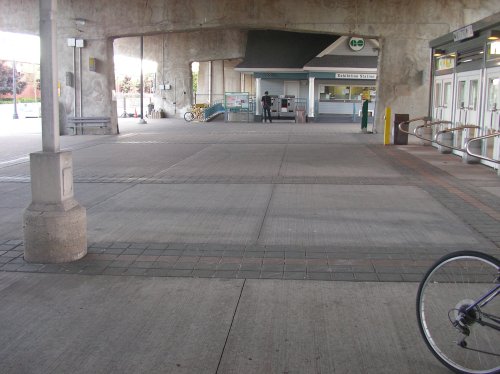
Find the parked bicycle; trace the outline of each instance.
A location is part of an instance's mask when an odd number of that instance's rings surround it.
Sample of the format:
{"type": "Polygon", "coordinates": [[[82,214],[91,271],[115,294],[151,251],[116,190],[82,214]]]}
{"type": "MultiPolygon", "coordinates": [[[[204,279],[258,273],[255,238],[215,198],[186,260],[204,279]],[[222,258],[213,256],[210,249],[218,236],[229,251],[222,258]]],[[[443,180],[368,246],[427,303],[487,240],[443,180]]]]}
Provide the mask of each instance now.
{"type": "Polygon", "coordinates": [[[203,121],[205,120],[204,115],[204,108],[197,106],[193,106],[191,109],[184,114],[184,119],[188,122],[190,122],[194,120],[199,121],[203,121]]]}
{"type": "Polygon", "coordinates": [[[418,322],[421,333],[428,347],[437,359],[450,369],[458,373],[500,373],[500,298],[496,297],[500,294],[500,261],[494,257],[477,251],[459,251],[447,255],[438,260],[427,272],[420,284],[416,301],[418,322]]]}

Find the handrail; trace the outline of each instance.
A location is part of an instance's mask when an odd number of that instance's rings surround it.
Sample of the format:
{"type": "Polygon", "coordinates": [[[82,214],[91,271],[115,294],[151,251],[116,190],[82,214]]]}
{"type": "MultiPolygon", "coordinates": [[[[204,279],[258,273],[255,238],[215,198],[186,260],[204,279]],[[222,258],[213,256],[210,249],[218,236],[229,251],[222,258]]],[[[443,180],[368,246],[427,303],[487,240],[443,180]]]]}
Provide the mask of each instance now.
{"type": "Polygon", "coordinates": [[[439,121],[434,121],[425,123],[422,125],[417,126],[414,130],[414,135],[418,138],[423,140],[432,142],[433,140],[434,139],[425,138],[422,136],[418,134],[418,130],[423,129],[421,128],[431,127],[443,124],[449,124],[453,123],[451,121],[443,120],[437,120],[439,121]]]}
{"type": "Polygon", "coordinates": [[[451,122],[449,121],[441,120],[430,122],[429,123],[430,118],[426,116],[422,117],[420,117],[401,122],[398,126],[399,130],[407,134],[413,135],[418,138],[425,141],[429,141],[431,142],[434,140],[431,138],[426,138],[420,134],[419,130],[428,127],[430,127],[442,124],[451,124],[451,122]],[[413,131],[413,133],[411,133],[402,128],[402,125],[407,124],[409,125],[411,122],[415,122],[418,121],[424,121],[424,124],[416,126],[413,131]]]}
{"type": "Polygon", "coordinates": [[[443,134],[452,132],[457,131],[461,131],[467,129],[479,129],[479,126],[475,125],[462,125],[464,126],[460,126],[453,128],[448,128],[437,132],[435,136],[434,137],[434,142],[440,146],[448,148],[459,151],[463,151],[466,149],[455,147],[450,145],[444,144],[439,141],[439,136],[443,134]]]}
{"type": "Polygon", "coordinates": [[[420,117],[412,119],[410,119],[406,121],[404,121],[398,124],[398,127],[401,132],[411,135],[414,135],[420,138],[422,137],[415,135],[415,129],[413,134],[406,130],[402,127],[403,125],[408,124],[408,131],[410,123],[422,120],[423,122],[424,120],[424,127],[425,125],[429,119],[429,117],[423,116],[425,117],[420,117]]]}
{"type": "Polygon", "coordinates": [[[423,128],[444,124],[452,124],[452,121],[442,120],[429,122],[430,118],[424,116],[404,121],[398,124],[398,127],[401,132],[408,134],[413,135],[422,140],[434,142],[443,147],[465,152],[469,155],[480,159],[500,164],[500,160],[495,159],[473,153],[469,148],[470,148],[471,143],[484,139],[500,136],[500,131],[495,131],[491,134],[471,138],[467,140],[464,148],[460,148],[441,143],[439,140],[439,136],[446,133],[468,129],[480,129],[480,127],[476,125],[464,125],[453,128],[448,128],[437,132],[433,139],[424,138],[418,131],[423,128]],[[402,126],[417,121],[424,121],[424,124],[415,127],[412,133],[402,128],[402,126]]]}
{"type": "Polygon", "coordinates": [[[480,159],[500,164],[500,160],[493,159],[488,157],[476,154],[472,152],[469,148],[471,143],[477,141],[484,139],[493,137],[500,136],[500,131],[495,131],[494,133],[477,137],[472,138],[467,141],[465,147],[466,153],[474,157],[476,157],[480,159]]]}

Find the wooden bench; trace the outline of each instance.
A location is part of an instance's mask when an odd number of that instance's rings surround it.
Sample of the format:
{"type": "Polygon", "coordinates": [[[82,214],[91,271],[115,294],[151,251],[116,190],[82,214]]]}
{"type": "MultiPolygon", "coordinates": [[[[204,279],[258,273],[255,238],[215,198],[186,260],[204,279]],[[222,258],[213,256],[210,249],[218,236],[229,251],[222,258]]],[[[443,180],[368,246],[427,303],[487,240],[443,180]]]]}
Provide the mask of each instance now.
{"type": "Polygon", "coordinates": [[[67,117],[67,128],[73,129],[73,135],[78,135],[78,129],[80,129],[80,134],[83,135],[84,128],[93,127],[105,128],[109,126],[111,122],[110,117],[67,117]]]}

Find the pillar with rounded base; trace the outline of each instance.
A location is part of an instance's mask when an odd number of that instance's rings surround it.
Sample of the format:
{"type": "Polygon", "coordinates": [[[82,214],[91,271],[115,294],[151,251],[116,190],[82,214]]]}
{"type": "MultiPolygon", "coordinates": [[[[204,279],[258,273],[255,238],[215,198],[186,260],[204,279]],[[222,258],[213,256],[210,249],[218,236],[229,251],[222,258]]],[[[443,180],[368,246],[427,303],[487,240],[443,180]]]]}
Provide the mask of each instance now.
{"type": "Polygon", "coordinates": [[[32,197],[32,204],[24,211],[23,222],[25,253],[24,257],[26,261],[37,263],[57,263],[74,261],[83,257],[87,254],[86,211],[74,198],[73,189],[73,177],[71,152],[43,152],[31,153],[30,158],[32,197]]]}

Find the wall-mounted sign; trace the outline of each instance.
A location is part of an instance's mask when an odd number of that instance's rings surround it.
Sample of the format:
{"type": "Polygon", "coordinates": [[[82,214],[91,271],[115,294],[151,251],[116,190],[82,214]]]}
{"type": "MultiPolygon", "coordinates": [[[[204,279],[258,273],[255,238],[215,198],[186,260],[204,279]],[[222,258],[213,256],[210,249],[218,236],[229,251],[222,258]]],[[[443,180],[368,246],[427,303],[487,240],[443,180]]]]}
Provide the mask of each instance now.
{"type": "Polygon", "coordinates": [[[362,38],[353,37],[349,39],[349,47],[354,51],[359,51],[363,49],[365,45],[365,42],[363,38],[362,38]]]}
{"type": "Polygon", "coordinates": [[[234,112],[243,111],[248,111],[249,107],[249,93],[245,92],[225,92],[225,106],[226,110],[234,112]]]}
{"type": "Polygon", "coordinates": [[[335,73],[335,79],[357,79],[376,80],[377,78],[377,74],[361,73],[335,73]]]}
{"type": "Polygon", "coordinates": [[[453,32],[454,42],[460,41],[465,39],[472,38],[474,35],[472,25],[469,25],[464,27],[453,32]]]}
{"type": "Polygon", "coordinates": [[[96,58],[94,57],[89,57],[89,71],[94,72],[96,72],[96,58]]]}

